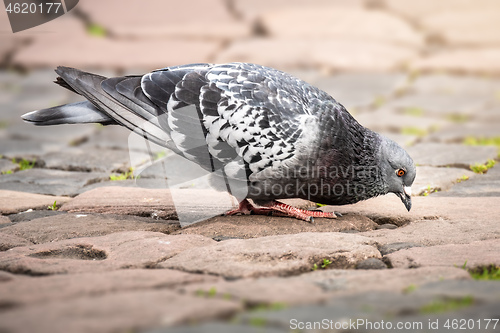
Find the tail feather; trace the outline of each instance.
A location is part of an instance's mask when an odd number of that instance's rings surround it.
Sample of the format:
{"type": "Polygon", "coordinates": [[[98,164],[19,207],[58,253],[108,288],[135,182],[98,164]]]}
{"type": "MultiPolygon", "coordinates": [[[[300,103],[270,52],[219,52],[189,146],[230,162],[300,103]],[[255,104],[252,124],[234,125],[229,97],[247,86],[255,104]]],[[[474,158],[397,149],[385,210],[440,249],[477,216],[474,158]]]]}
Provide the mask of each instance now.
{"type": "Polygon", "coordinates": [[[40,126],[62,124],[88,123],[115,124],[121,125],[151,141],[163,146],[168,146],[171,139],[167,132],[162,127],[159,122],[160,111],[156,105],[147,99],[141,89],[141,76],[134,76],[109,79],[102,76],[67,67],[59,66],[56,70],[58,77],[55,83],[86,98],[88,101],[53,107],[28,113],[22,116],[25,121],[40,126]]]}
{"type": "Polygon", "coordinates": [[[158,144],[164,146],[171,139],[168,135],[161,127],[156,120],[148,119],[144,115],[146,110],[141,106],[125,98],[117,91],[111,89],[103,90],[103,82],[108,79],[102,76],[81,71],[77,69],[59,66],[55,71],[74,91],[83,96],[95,106],[99,110],[117,123],[158,144]]]}
{"type": "Polygon", "coordinates": [[[67,104],[46,109],[39,110],[27,113],[22,116],[22,119],[27,122],[38,126],[42,126],[62,124],[94,123],[99,123],[104,125],[117,124],[113,119],[99,110],[91,103],[86,101],[75,103],[67,104]]]}

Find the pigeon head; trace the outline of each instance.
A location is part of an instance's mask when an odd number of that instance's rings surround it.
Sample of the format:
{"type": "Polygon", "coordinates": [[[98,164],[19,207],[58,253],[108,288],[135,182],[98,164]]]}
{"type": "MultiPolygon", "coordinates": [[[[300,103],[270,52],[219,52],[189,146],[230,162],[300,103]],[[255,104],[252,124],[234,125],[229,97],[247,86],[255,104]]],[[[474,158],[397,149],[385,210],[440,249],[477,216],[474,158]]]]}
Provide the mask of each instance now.
{"type": "Polygon", "coordinates": [[[412,159],[409,155],[403,148],[393,141],[387,138],[383,137],[381,147],[381,159],[382,175],[387,193],[395,193],[401,199],[408,211],[410,211],[412,205],[411,198],[411,185],[413,184],[416,174],[416,168],[412,159]]]}

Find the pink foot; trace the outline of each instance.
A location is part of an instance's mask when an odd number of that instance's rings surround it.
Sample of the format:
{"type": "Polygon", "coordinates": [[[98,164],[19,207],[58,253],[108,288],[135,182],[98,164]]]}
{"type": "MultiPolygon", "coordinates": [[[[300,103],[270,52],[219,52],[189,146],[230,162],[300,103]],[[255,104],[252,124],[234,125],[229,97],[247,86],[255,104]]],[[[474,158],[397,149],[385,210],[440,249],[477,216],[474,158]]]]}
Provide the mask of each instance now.
{"type": "Polygon", "coordinates": [[[239,208],[228,212],[225,215],[229,216],[238,214],[247,215],[253,214],[258,215],[270,215],[277,216],[292,217],[309,222],[314,222],[314,217],[335,218],[338,216],[334,213],[329,212],[313,211],[299,209],[283,203],[275,201],[271,201],[263,206],[257,207],[253,205],[246,199],[245,199],[239,203],[239,208]]]}

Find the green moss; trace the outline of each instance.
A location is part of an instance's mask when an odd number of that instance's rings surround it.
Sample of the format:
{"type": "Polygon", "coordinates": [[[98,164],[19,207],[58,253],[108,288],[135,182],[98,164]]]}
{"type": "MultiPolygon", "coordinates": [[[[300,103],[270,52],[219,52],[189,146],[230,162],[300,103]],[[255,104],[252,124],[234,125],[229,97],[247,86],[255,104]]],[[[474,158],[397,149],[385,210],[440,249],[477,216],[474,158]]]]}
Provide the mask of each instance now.
{"type": "Polygon", "coordinates": [[[422,137],[426,136],[429,132],[426,130],[421,128],[415,127],[405,127],[401,129],[401,134],[406,135],[414,135],[420,137],[422,137]]]}
{"type": "Polygon", "coordinates": [[[332,263],[331,261],[327,259],[323,259],[323,264],[322,262],[321,268],[325,269],[332,263]]]}
{"type": "Polygon", "coordinates": [[[252,326],[257,327],[263,327],[267,324],[267,320],[264,318],[258,317],[254,317],[249,320],[249,324],[252,326]]]}
{"type": "Polygon", "coordinates": [[[113,181],[120,181],[128,179],[133,179],[134,177],[133,173],[133,169],[131,166],[127,172],[118,174],[114,173],[110,175],[110,180],[113,181]]]}
{"type": "Polygon", "coordinates": [[[53,204],[53,205],[47,207],[47,209],[54,211],[58,210],[57,209],[57,204],[55,200],[53,204]]]}
{"type": "Polygon", "coordinates": [[[496,137],[475,137],[469,136],[464,139],[464,144],[472,146],[486,146],[491,145],[496,146],[500,148],[500,136],[496,137]]]}
{"type": "Polygon", "coordinates": [[[408,294],[414,292],[417,288],[417,286],[413,284],[410,284],[409,286],[403,289],[403,293],[408,294]]]}
{"type": "Polygon", "coordinates": [[[208,291],[207,293],[207,297],[212,298],[216,296],[217,292],[216,288],[215,287],[211,287],[208,291]]]}
{"type": "Polygon", "coordinates": [[[387,99],[383,96],[377,96],[374,101],[373,104],[376,108],[378,108],[385,104],[387,101],[387,99]]]}
{"type": "Polygon", "coordinates": [[[448,114],[446,117],[446,119],[452,122],[457,123],[463,123],[467,122],[470,118],[469,116],[461,114],[454,113],[452,114],[448,114]]]}
{"type": "Polygon", "coordinates": [[[166,152],[165,151],[161,151],[161,152],[156,153],[154,157],[154,160],[158,160],[164,158],[166,156],[166,152]]]}
{"type": "Polygon", "coordinates": [[[425,111],[421,108],[417,107],[409,107],[404,110],[404,114],[416,117],[420,117],[423,116],[424,112],[425,111]]]}
{"type": "Polygon", "coordinates": [[[320,264],[315,263],[312,268],[313,271],[317,270],[320,266],[323,269],[327,269],[330,264],[331,266],[332,262],[328,259],[324,258],[320,264]]]}
{"type": "Polygon", "coordinates": [[[466,296],[466,297],[455,299],[451,299],[437,300],[425,305],[419,309],[422,314],[431,314],[447,312],[456,310],[470,306],[474,303],[474,298],[471,296],[466,296]]]}
{"type": "Polygon", "coordinates": [[[496,161],[491,159],[489,159],[485,164],[475,163],[475,164],[470,166],[470,169],[475,173],[479,174],[483,174],[485,173],[496,164],[496,161]]]}
{"type": "Polygon", "coordinates": [[[430,186],[432,185],[428,185],[426,189],[423,193],[419,194],[422,196],[427,196],[433,193],[438,192],[441,190],[438,188],[434,188],[430,186]]]}
{"type": "Polygon", "coordinates": [[[500,91],[497,91],[495,94],[495,98],[499,101],[500,101],[500,91]]]}
{"type": "Polygon", "coordinates": [[[489,266],[480,267],[473,269],[468,270],[472,278],[476,280],[496,280],[496,281],[500,280],[500,266],[493,265],[489,265],[489,266]]]}
{"type": "Polygon", "coordinates": [[[264,303],[253,306],[250,310],[255,312],[260,311],[278,311],[287,308],[287,306],[285,303],[279,302],[272,302],[274,303],[266,304],[264,303]]]}
{"type": "Polygon", "coordinates": [[[456,180],[456,183],[461,183],[461,182],[469,180],[469,176],[464,175],[462,176],[456,180]]]}
{"type": "Polygon", "coordinates": [[[105,37],[108,33],[106,29],[100,25],[99,25],[95,23],[92,23],[88,25],[86,30],[89,35],[99,37],[105,37]]]}
{"type": "Polygon", "coordinates": [[[22,160],[18,161],[14,158],[13,160],[12,158],[12,163],[20,165],[19,166],[19,170],[21,171],[31,169],[35,166],[36,162],[36,159],[30,160],[25,159],[23,158],[22,160]]]}

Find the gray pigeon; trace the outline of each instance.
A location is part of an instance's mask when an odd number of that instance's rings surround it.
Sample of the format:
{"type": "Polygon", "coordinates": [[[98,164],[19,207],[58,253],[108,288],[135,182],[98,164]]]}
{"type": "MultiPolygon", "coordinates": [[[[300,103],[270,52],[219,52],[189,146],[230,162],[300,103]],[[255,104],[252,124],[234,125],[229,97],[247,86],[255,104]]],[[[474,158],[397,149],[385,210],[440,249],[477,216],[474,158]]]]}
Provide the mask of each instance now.
{"type": "Polygon", "coordinates": [[[268,214],[294,217],[308,221],[316,217],[334,218],[336,214],[298,209],[277,201],[286,198],[301,198],[328,205],[345,205],[392,192],[399,196],[407,209],[411,208],[411,187],[416,175],[416,167],[407,152],[393,141],[360,125],[341,104],[325,92],[284,72],[254,64],[242,63],[223,64],[194,64],[164,68],[142,75],[109,78],[66,67],[58,67],[56,83],[85,97],[87,101],[34,111],[21,116],[25,121],[37,125],[88,123],[113,124],[124,126],[149,140],[167,148],[225,179],[244,183],[247,187],[246,198],[241,201],[238,208],[226,214],[268,214]]]}

